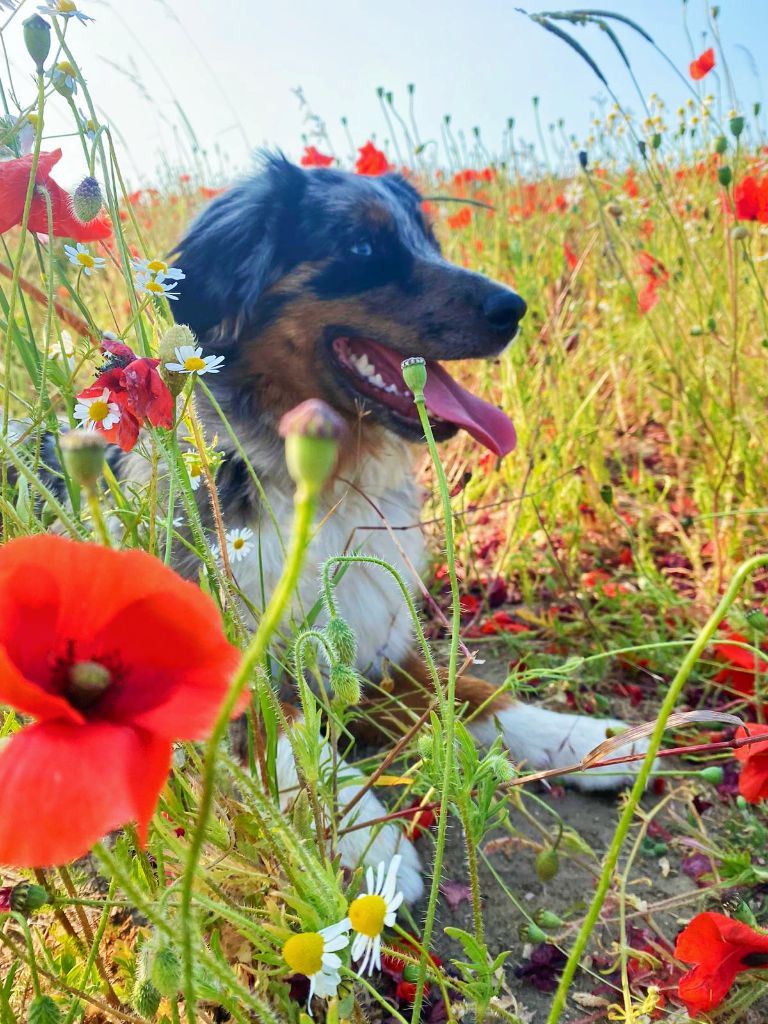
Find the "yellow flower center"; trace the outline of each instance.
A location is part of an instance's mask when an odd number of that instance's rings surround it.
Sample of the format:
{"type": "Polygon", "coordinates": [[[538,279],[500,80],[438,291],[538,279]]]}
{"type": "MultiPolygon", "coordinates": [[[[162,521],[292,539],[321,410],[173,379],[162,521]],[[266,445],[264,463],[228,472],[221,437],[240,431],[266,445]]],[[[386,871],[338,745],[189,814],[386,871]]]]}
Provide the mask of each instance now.
{"type": "Polygon", "coordinates": [[[81,265],[87,268],[92,268],[96,265],[93,257],[87,253],[79,252],[77,255],[77,259],[81,265]]]}
{"type": "Polygon", "coordinates": [[[160,260],[156,259],[151,261],[147,264],[147,269],[154,273],[161,272],[166,273],[168,269],[168,265],[164,262],[160,260]]]}
{"type": "Polygon", "coordinates": [[[241,550],[245,545],[246,541],[242,538],[238,536],[233,542],[232,546],[234,550],[241,550]]]}
{"type": "Polygon", "coordinates": [[[100,423],[104,421],[109,414],[109,406],[107,402],[101,399],[98,399],[91,404],[89,408],[89,417],[93,422],[100,423]]]}
{"type": "Polygon", "coordinates": [[[63,61],[56,65],[56,71],[60,72],[63,75],[74,78],[76,77],[76,73],[75,69],[71,63],[67,61],[63,61]]]}
{"type": "Polygon", "coordinates": [[[192,356],[185,359],[184,366],[186,371],[199,371],[205,369],[206,365],[204,360],[200,357],[192,356]]]}
{"type": "Polygon", "coordinates": [[[198,463],[193,463],[189,468],[189,473],[190,477],[195,478],[201,476],[201,467],[198,463]]]}
{"type": "Polygon", "coordinates": [[[322,970],[322,958],[324,947],[324,939],[319,933],[309,932],[291,936],[284,945],[282,952],[285,961],[292,971],[310,977],[322,970]]]}
{"type": "Polygon", "coordinates": [[[145,285],[145,290],[156,293],[163,294],[164,292],[162,285],[154,281],[148,281],[145,285]]]}
{"type": "Polygon", "coordinates": [[[72,0],[58,0],[58,10],[63,13],[73,12],[77,10],[76,5],[72,0]]]}
{"type": "Polygon", "coordinates": [[[375,937],[381,934],[384,927],[384,921],[387,910],[385,899],[378,895],[363,895],[353,901],[349,908],[349,918],[354,930],[369,937],[375,937]]]}

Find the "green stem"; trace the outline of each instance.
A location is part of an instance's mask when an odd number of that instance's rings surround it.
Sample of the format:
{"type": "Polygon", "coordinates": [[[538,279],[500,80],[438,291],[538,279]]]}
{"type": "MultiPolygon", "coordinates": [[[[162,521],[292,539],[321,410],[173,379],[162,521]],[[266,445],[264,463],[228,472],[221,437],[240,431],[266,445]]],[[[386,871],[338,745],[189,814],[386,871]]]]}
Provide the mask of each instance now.
{"type": "Polygon", "coordinates": [[[564,1008],[567,993],[591,935],[597,923],[623,844],[653,768],[654,760],[661,744],[667,721],[691,672],[706,648],[749,575],[759,568],[768,564],[768,555],[759,555],[748,560],[739,567],[721,600],[694,642],[679,669],[661,706],[654,731],[650,738],[648,750],[625,806],[604,863],[600,879],[591,904],[570,954],[555,995],[547,1024],[558,1024],[564,1008]]]}
{"type": "Polygon", "coordinates": [[[182,883],[180,910],[184,983],[185,1011],[188,1024],[196,1024],[193,944],[192,891],[208,820],[212,808],[215,786],[215,770],[219,747],[244,689],[256,668],[263,658],[272,635],[279,625],[298,582],[316,508],[316,496],[300,485],[295,493],[293,531],[282,575],[265,609],[257,630],[244,654],[207,744],[201,797],[196,825],[192,836],[182,883]]]}
{"type": "Polygon", "coordinates": [[[470,884],[475,937],[480,945],[485,945],[485,936],[482,910],[481,893],[478,870],[477,850],[471,829],[467,805],[462,801],[459,807],[464,834],[470,884]]]}

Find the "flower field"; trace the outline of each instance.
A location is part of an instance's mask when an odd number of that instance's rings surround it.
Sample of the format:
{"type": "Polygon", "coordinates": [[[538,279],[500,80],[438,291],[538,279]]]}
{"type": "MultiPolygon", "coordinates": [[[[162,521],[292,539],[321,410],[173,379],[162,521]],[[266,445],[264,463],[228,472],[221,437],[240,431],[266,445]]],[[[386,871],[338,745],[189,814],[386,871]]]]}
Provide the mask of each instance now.
{"type": "MultiPolygon", "coordinates": [[[[417,122],[382,91],[386,133],[354,139],[354,160],[336,154],[322,119],[310,114],[295,162],[374,178],[399,172],[414,186],[448,260],[512,287],[529,307],[517,340],[496,359],[462,365],[461,383],[514,421],[518,447],[501,459],[464,432],[437,446],[424,405],[425,361],[407,358],[402,372],[427,437],[418,465],[431,558],[423,588],[398,576],[436,692],[429,712],[369,747],[372,688],[388,693],[389,677],[367,686],[354,660],[357,643],[333,596],[340,578],[366,560],[351,542],[323,565],[311,610],[288,619],[328,482],[343,462],[346,424],[317,394],[280,418],[278,455],[292,481],[291,530],[282,540],[279,581],[258,607],[243,594],[238,576],[260,560],[260,531],[228,520],[224,476],[239,439],[215,398],[230,361],[173,318],[189,271],[176,248],[190,221],[233,184],[201,164],[171,168],[151,187],[135,187],[120,165],[120,146],[87,81],[89,15],[71,0],[0,1],[2,41],[23,38],[26,78],[0,71],[0,516],[0,1024],[299,1022],[624,1024],[764,1021],[768,1012],[768,543],[765,524],[768,483],[768,146],[759,102],[734,96],[713,13],[712,43],[679,70],[687,95],[679,109],[639,90],[635,110],[609,105],[584,139],[536,117],[537,141],[523,139],[510,119],[497,152],[444,119],[438,147],[422,143],[417,122]],[[445,696],[467,670],[542,708],[625,720],[652,749],[644,761],[612,734],[583,769],[641,764],[632,790],[575,797],[564,774],[513,763],[498,740],[482,748],[445,696]],[[414,903],[405,894],[403,853],[352,870],[340,860],[344,841],[382,826],[412,841],[424,865],[425,894],[414,903]],[[80,183],[66,190],[56,175],[63,154],[81,161],[80,183]],[[287,737],[295,792],[281,801],[282,737],[287,737]],[[52,108],[71,116],[68,136],[52,138],[45,127],[52,108]],[[374,821],[349,816],[373,792],[385,805],[374,821]],[[289,677],[292,707],[279,702],[279,680],[289,677]],[[353,785],[356,793],[341,811],[338,792],[353,785]]],[[[585,27],[648,38],[642,27],[604,11],[533,17],[601,73],[579,41],[585,27]]]]}

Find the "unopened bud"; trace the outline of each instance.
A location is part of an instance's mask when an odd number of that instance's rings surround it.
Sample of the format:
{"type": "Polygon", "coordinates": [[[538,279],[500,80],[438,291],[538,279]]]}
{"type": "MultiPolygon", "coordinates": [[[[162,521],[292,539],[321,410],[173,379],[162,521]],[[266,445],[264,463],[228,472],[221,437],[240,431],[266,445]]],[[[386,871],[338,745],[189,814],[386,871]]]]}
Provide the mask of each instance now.
{"type": "Polygon", "coordinates": [[[722,784],[724,777],[724,771],[722,767],[713,765],[699,771],[699,777],[714,786],[722,784]]]}
{"type": "Polygon", "coordinates": [[[107,443],[103,436],[96,431],[74,430],[63,435],[60,440],[60,445],[64,467],[72,478],[82,487],[92,488],[100,478],[104,466],[107,443]]]}
{"type": "Polygon", "coordinates": [[[57,1003],[49,995],[40,995],[33,998],[29,1005],[27,1013],[27,1020],[28,1024],[58,1024],[62,1017],[62,1013],[57,1003]]]}
{"type": "Polygon", "coordinates": [[[548,881],[554,878],[558,874],[559,868],[559,857],[556,850],[551,847],[540,852],[537,856],[535,862],[535,870],[538,877],[543,881],[548,881]]]}
{"type": "Polygon", "coordinates": [[[406,386],[417,396],[422,393],[427,381],[426,361],[421,356],[416,356],[404,360],[401,364],[401,370],[406,386]]]}
{"type": "Polygon", "coordinates": [[[144,1018],[152,1019],[155,1015],[159,1007],[161,999],[161,994],[152,982],[147,979],[137,979],[134,985],[131,997],[131,1002],[135,1010],[144,1018]]]}
{"type": "Polygon", "coordinates": [[[750,231],[744,224],[737,224],[730,230],[731,238],[736,241],[744,241],[750,237],[750,231]]]}
{"type": "Polygon", "coordinates": [[[748,611],[745,617],[748,624],[753,630],[762,633],[768,631],[768,618],[761,609],[757,608],[748,611]]]}
{"type": "Polygon", "coordinates": [[[99,183],[93,176],[86,176],[77,186],[72,195],[72,208],[75,216],[81,223],[88,223],[97,217],[103,205],[103,199],[99,183]]]}
{"type": "Polygon", "coordinates": [[[26,916],[39,909],[49,901],[48,893],[44,888],[38,885],[22,882],[13,887],[10,894],[10,909],[26,916]]]}
{"type": "Polygon", "coordinates": [[[519,936],[522,941],[536,944],[540,944],[547,941],[547,935],[536,923],[530,922],[523,922],[519,928],[519,936]]]}
{"type": "Polygon", "coordinates": [[[347,706],[359,704],[361,695],[361,686],[359,677],[353,669],[343,663],[337,663],[330,668],[330,685],[334,694],[342,704],[347,706]]]}
{"type": "Polygon", "coordinates": [[[329,622],[325,629],[325,634],[339,661],[344,665],[351,666],[355,663],[357,648],[356,638],[354,632],[346,621],[338,616],[334,616],[329,622]]]}
{"type": "Polygon", "coordinates": [[[534,916],[536,924],[543,929],[550,930],[554,930],[563,925],[563,921],[555,912],[542,908],[537,910],[534,916]]]}
{"type": "Polygon", "coordinates": [[[38,73],[42,73],[44,63],[48,56],[51,44],[51,28],[48,22],[36,13],[23,21],[23,36],[25,45],[29,54],[35,62],[38,73]]]}
{"type": "Polygon", "coordinates": [[[309,399],[285,414],[280,421],[279,432],[285,440],[286,463],[290,474],[295,483],[313,496],[319,493],[330,477],[336,465],[339,443],[346,432],[344,421],[328,404],[319,399],[309,399]]]}
{"type": "Polygon", "coordinates": [[[742,116],[735,116],[730,119],[729,124],[732,135],[737,138],[742,134],[746,122],[742,116]]]}
{"type": "Polygon", "coordinates": [[[715,151],[720,155],[724,154],[728,147],[728,141],[726,137],[721,135],[716,139],[715,144],[715,151]]]}
{"type": "Polygon", "coordinates": [[[609,507],[613,505],[613,491],[611,485],[605,484],[600,487],[600,496],[602,501],[609,507]]]}
{"type": "Polygon", "coordinates": [[[727,187],[731,184],[733,177],[731,169],[728,165],[719,167],[717,173],[719,182],[722,186],[727,187]]]}
{"type": "Polygon", "coordinates": [[[167,363],[175,363],[179,361],[176,350],[183,347],[196,347],[196,337],[187,325],[176,324],[165,331],[159,341],[158,352],[160,363],[159,371],[174,399],[180,394],[189,380],[189,374],[171,371],[167,370],[167,363]]]}
{"type": "Polygon", "coordinates": [[[178,993],[181,982],[181,963],[175,950],[170,946],[163,946],[156,953],[151,963],[150,972],[151,982],[160,994],[168,998],[172,998],[178,993]]]}
{"type": "Polygon", "coordinates": [[[586,170],[588,166],[588,153],[584,150],[580,150],[578,154],[578,160],[580,165],[583,170],[586,170]]]}
{"type": "Polygon", "coordinates": [[[621,216],[622,212],[622,208],[620,204],[616,202],[607,203],[606,210],[613,218],[617,219],[621,216]]]}

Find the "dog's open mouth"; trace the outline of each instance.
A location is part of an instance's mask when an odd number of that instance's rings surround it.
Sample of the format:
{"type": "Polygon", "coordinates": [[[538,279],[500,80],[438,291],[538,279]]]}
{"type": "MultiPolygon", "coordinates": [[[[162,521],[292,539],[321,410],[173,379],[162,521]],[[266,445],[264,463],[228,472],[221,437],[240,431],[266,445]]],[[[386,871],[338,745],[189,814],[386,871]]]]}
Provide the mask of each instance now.
{"type": "MultiPolygon", "coordinates": [[[[514,449],[516,442],[515,429],[508,417],[496,407],[474,395],[453,379],[439,362],[427,360],[427,382],[424,392],[427,409],[437,437],[441,440],[452,435],[459,428],[464,429],[498,456],[504,456],[514,449]]],[[[411,394],[404,384],[401,369],[402,355],[370,339],[359,337],[341,336],[333,340],[332,353],[347,382],[359,395],[386,408],[393,418],[412,433],[419,433],[418,414],[411,394]]]]}

